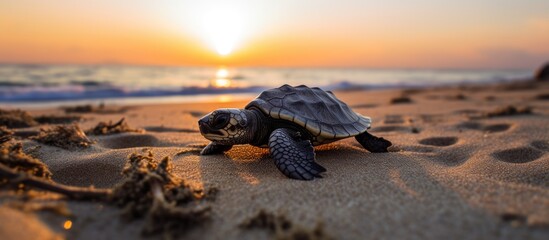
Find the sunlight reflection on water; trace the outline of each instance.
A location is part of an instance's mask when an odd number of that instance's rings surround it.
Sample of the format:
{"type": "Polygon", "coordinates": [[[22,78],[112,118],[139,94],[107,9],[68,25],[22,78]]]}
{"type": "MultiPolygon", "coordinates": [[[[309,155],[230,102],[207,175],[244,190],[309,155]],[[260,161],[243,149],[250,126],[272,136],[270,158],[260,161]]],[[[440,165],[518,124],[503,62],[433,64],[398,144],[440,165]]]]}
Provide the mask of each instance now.
{"type": "Polygon", "coordinates": [[[114,99],[118,102],[145,102],[195,101],[199,100],[216,101],[227,98],[210,98],[216,95],[230,95],[234,97],[240,94],[256,95],[264,89],[280,86],[284,84],[316,86],[329,90],[359,87],[370,89],[398,87],[414,87],[469,83],[482,83],[504,81],[531,77],[531,70],[427,70],[385,69],[348,69],[326,68],[233,68],[225,66],[216,68],[208,67],[161,67],[139,66],[109,66],[17,65],[0,65],[0,102],[11,104],[17,103],[36,104],[44,104],[44,102],[109,101],[114,99]]]}

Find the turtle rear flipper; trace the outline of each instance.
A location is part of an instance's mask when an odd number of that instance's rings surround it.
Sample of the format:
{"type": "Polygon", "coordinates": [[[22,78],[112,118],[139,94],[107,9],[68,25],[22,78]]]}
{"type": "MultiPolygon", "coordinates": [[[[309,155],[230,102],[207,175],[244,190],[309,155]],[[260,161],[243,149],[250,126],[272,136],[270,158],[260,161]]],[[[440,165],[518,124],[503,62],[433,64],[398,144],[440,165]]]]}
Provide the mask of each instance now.
{"type": "Polygon", "coordinates": [[[370,134],[366,131],[356,136],[355,137],[355,138],[364,148],[373,153],[386,152],[388,152],[387,148],[391,146],[392,144],[391,142],[383,138],[377,137],[370,134]]]}
{"type": "Polygon", "coordinates": [[[326,171],[326,169],[315,162],[315,155],[313,146],[309,140],[302,140],[299,133],[289,129],[281,128],[273,131],[270,136],[269,143],[270,152],[278,169],[285,175],[290,178],[301,180],[311,180],[315,178],[321,178],[320,172],[321,173],[326,171]]]}

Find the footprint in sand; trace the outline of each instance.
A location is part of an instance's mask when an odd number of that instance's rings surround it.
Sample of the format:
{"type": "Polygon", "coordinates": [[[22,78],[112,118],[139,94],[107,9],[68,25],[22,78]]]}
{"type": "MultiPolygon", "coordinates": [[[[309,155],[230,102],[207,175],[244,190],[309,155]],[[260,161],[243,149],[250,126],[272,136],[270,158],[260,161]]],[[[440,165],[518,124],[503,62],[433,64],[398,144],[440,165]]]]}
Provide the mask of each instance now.
{"type": "Polygon", "coordinates": [[[400,115],[386,115],[384,122],[386,124],[404,124],[406,122],[404,118],[400,115]]]}
{"type": "Polygon", "coordinates": [[[508,149],[492,153],[492,156],[498,160],[505,162],[512,163],[525,163],[533,161],[539,158],[543,155],[543,152],[534,148],[526,147],[520,147],[516,148],[508,149]]]}
{"type": "Polygon", "coordinates": [[[527,221],[527,216],[521,215],[523,214],[513,213],[504,213],[500,216],[502,221],[516,225],[517,224],[525,224],[527,221]]]}
{"type": "Polygon", "coordinates": [[[417,128],[412,126],[407,125],[403,125],[401,124],[411,123],[412,121],[411,119],[407,119],[400,115],[386,115],[385,119],[384,119],[383,123],[389,125],[375,127],[375,128],[371,130],[374,132],[392,132],[396,131],[403,132],[420,133],[420,129],[417,128]]]}
{"type": "MultiPolygon", "coordinates": [[[[425,154],[424,158],[428,159],[438,164],[448,166],[457,166],[462,164],[469,160],[471,156],[474,152],[474,148],[470,146],[465,145],[452,147],[452,151],[446,151],[435,146],[429,146],[415,145],[413,146],[399,146],[401,151],[410,152],[420,154],[425,154]]],[[[432,143],[441,144],[442,142],[438,140],[429,139],[429,142],[432,143]]]]}
{"type": "Polygon", "coordinates": [[[481,123],[477,122],[465,122],[457,125],[455,126],[459,129],[466,129],[482,131],[490,133],[503,132],[508,130],[513,126],[510,124],[502,123],[485,125],[481,123]]]}
{"type": "Polygon", "coordinates": [[[471,146],[459,146],[461,147],[457,147],[451,151],[443,151],[439,152],[436,156],[433,157],[436,162],[449,166],[456,166],[460,165],[470,159],[471,155],[473,152],[471,148],[471,146]]]}
{"type": "Polygon", "coordinates": [[[419,120],[423,122],[428,124],[433,123],[441,123],[446,121],[447,116],[446,116],[442,114],[422,114],[420,115],[419,116],[419,120]]]}
{"type": "Polygon", "coordinates": [[[531,146],[539,150],[544,151],[549,151],[549,141],[539,140],[537,140],[532,142],[531,141],[530,146],[531,146]]]}
{"type": "Polygon", "coordinates": [[[457,143],[458,139],[459,138],[453,137],[433,137],[431,138],[426,138],[419,141],[419,143],[423,145],[438,146],[440,147],[453,145],[453,144],[457,143]]]}

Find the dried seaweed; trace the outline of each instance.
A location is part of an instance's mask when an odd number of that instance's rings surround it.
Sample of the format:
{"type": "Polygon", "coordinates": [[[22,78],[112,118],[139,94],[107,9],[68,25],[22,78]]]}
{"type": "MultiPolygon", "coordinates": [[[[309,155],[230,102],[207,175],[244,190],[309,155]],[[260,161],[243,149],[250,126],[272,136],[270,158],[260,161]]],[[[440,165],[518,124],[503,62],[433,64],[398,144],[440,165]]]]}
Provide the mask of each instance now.
{"type": "MultiPolygon", "coordinates": [[[[113,189],[101,189],[74,187],[56,183],[51,180],[51,174],[45,165],[38,160],[22,153],[20,143],[12,147],[3,144],[0,153],[0,184],[8,183],[19,187],[26,186],[60,194],[70,199],[77,200],[97,200],[116,205],[122,208],[123,216],[129,219],[145,217],[146,221],[143,230],[143,234],[163,234],[165,238],[173,238],[176,234],[202,223],[209,218],[210,207],[203,204],[201,200],[210,198],[202,191],[194,190],[179,177],[172,173],[173,168],[170,157],[166,157],[159,161],[155,159],[151,152],[147,155],[132,154],[129,158],[128,164],[122,172],[125,178],[120,184],[113,189]]],[[[213,189],[207,193],[214,196],[217,189],[213,189]]]]}
{"type": "Polygon", "coordinates": [[[518,82],[512,82],[510,83],[497,85],[495,88],[496,90],[511,91],[519,91],[530,90],[534,90],[538,88],[538,84],[536,82],[532,81],[522,81],[518,82]]]}
{"type": "Polygon", "coordinates": [[[166,157],[159,161],[154,158],[150,151],[148,155],[132,154],[129,158],[129,162],[122,172],[126,178],[117,186],[113,190],[111,197],[113,203],[123,208],[123,215],[129,219],[144,217],[148,220],[143,231],[144,234],[153,234],[161,232],[170,236],[202,222],[208,217],[210,208],[200,204],[198,200],[202,199],[203,195],[194,190],[179,177],[172,173],[173,166],[172,166],[170,157],[166,157]]]}
{"type": "Polygon", "coordinates": [[[3,126],[0,126],[0,144],[2,144],[11,140],[13,137],[14,132],[3,126]]]}
{"type": "Polygon", "coordinates": [[[418,94],[426,91],[426,89],[414,88],[407,88],[409,89],[405,89],[400,92],[404,95],[409,95],[418,94]]]}
{"type": "Polygon", "coordinates": [[[54,146],[59,147],[66,149],[77,148],[85,148],[91,146],[94,142],[88,138],[82,130],[76,123],[72,125],[66,125],[56,126],[50,129],[40,129],[40,132],[37,136],[31,137],[31,139],[41,143],[54,146]]]}
{"type": "Polygon", "coordinates": [[[282,215],[277,216],[271,213],[269,213],[261,209],[257,215],[245,221],[239,225],[241,228],[248,229],[265,229],[274,235],[274,239],[292,239],[296,240],[301,239],[334,239],[324,232],[322,223],[317,223],[314,229],[309,229],[295,224],[282,215]]]}
{"type": "Polygon", "coordinates": [[[72,199],[84,199],[88,200],[105,198],[109,192],[105,190],[96,190],[92,188],[82,188],[67,186],[53,182],[51,179],[52,174],[43,162],[36,158],[23,152],[22,143],[14,143],[7,142],[0,145],[0,185],[7,185],[20,190],[27,190],[31,188],[36,188],[51,192],[62,194],[72,199]]]}
{"type": "Polygon", "coordinates": [[[46,115],[42,115],[44,116],[39,116],[34,118],[36,122],[40,123],[41,124],[65,124],[77,122],[81,120],[82,118],[81,116],[71,115],[66,116],[46,115]]]}
{"type": "Polygon", "coordinates": [[[143,130],[141,129],[135,129],[130,127],[125,120],[125,118],[122,118],[117,122],[113,124],[112,121],[106,122],[102,122],[98,123],[95,127],[86,131],[86,133],[90,134],[91,135],[105,135],[122,133],[129,132],[143,132],[143,130]]]}
{"type": "Polygon", "coordinates": [[[269,230],[273,232],[281,231],[285,231],[289,230],[292,226],[292,222],[289,221],[286,217],[282,215],[276,216],[261,209],[255,216],[247,220],[240,224],[240,227],[247,229],[251,229],[256,228],[265,229],[269,230]]]}
{"type": "Polygon", "coordinates": [[[532,109],[529,107],[523,107],[521,108],[510,105],[505,107],[497,109],[493,111],[485,113],[483,116],[488,118],[495,117],[509,116],[518,115],[527,115],[532,114],[532,109]]]}
{"type": "Polygon", "coordinates": [[[216,198],[218,193],[219,193],[219,189],[215,187],[211,187],[206,190],[202,189],[193,189],[193,192],[196,198],[200,200],[213,201],[215,201],[216,198]]]}
{"type": "MultiPolygon", "coordinates": [[[[20,173],[24,173],[33,176],[48,180],[50,180],[52,175],[47,166],[39,160],[23,152],[21,143],[13,144],[6,143],[1,145],[0,146],[0,163],[20,173]]],[[[0,176],[0,184],[4,184],[8,183],[8,179],[0,176]]]]}
{"type": "Polygon", "coordinates": [[[397,104],[408,103],[412,103],[412,101],[409,97],[405,96],[401,96],[393,98],[390,100],[390,104],[397,104]]]}
{"type": "Polygon", "coordinates": [[[34,119],[28,112],[17,109],[15,110],[6,110],[0,109],[0,126],[5,126],[9,128],[20,128],[31,127],[37,125],[37,123],[34,119]]]}
{"type": "Polygon", "coordinates": [[[97,110],[96,109],[96,108],[91,105],[77,105],[79,106],[65,107],[61,108],[66,112],[64,113],[91,113],[97,110]]]}

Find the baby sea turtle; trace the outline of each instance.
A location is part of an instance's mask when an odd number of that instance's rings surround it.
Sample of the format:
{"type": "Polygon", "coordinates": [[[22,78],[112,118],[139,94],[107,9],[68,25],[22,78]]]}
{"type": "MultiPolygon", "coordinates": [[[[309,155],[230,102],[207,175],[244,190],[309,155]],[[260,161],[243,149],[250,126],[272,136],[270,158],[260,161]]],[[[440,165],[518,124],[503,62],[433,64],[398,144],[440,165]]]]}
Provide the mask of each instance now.
{"type": "Polygon", "coordinates": [[[367,132],[371,124],[371,119],[353,111],[330,91],[324,91],[319,88],[311,88],[302,85],[295,87],[285,85],[265,91],[247,105],[244,109],[228,108],[215,110],[198,121],[201,134],[212,142],[201,151],[202,155],[222,153],[231,149],[234,144],[249,144],[261,147],[268,147],[278,169],[288,177],[303,180],[311,180],[327,170],[315,162],[314,146],[332,142],[353,136],[363,147],[371,152],[386,152],[391,142],[382,138],[375,137],[367,132]]]}

